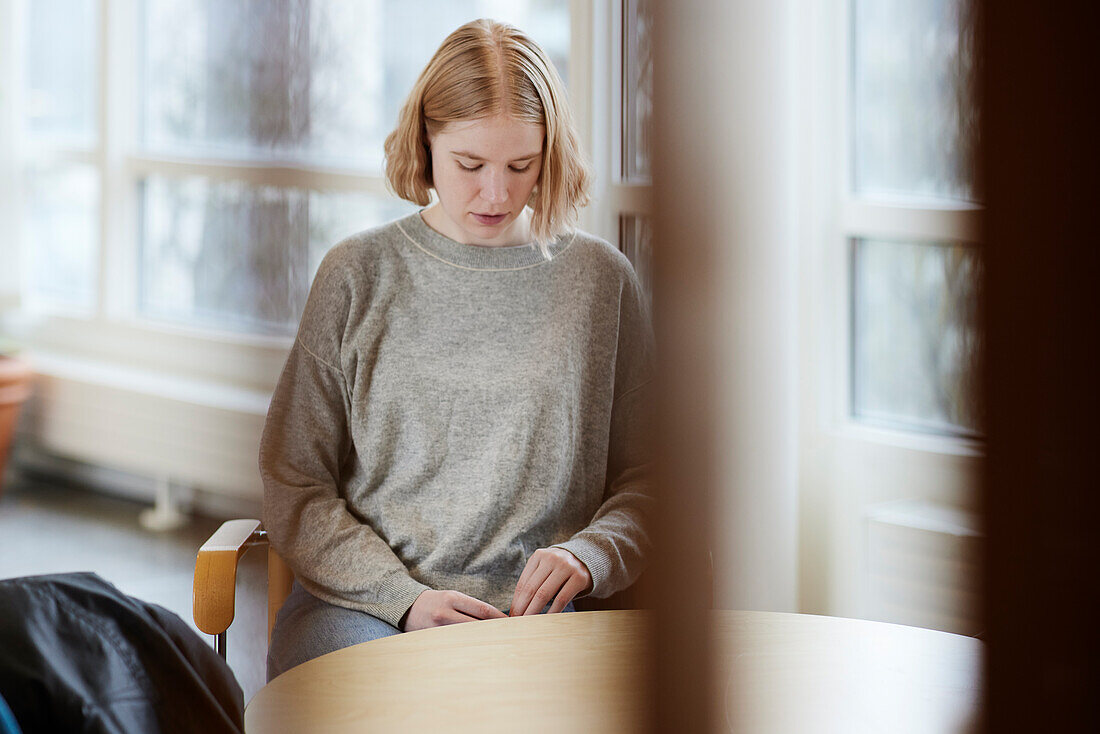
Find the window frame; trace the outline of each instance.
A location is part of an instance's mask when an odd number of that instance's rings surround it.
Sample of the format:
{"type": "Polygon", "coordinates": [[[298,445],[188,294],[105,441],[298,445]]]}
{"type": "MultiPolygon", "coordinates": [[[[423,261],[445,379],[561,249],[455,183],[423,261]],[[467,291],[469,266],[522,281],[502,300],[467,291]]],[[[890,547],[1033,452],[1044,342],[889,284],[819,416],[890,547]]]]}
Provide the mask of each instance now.
{"type": "Polygon", "coordinates": [[[851,387],[852,321],[851,242],[857,238],[959,241],[981,247],[982,208],[976,204],[923,201],[888,201],[858,196],[852,191],[851,56],[853,0],[821,0],[795,21],[796,47],[796,156],[808,170],[799,182],[798,197],[804,208],[799,217],[799,370],[804,378],[800,381],[799,476],[802,512],[800,535],[800,607],[807,612],[866,618],[869,614],[867,521],[875,505],[901,499],[913,499],[973,512],[979,503],[976,488],[985,449],[983,440],[913,431],[864,423],[853,416],[851,387]]]}

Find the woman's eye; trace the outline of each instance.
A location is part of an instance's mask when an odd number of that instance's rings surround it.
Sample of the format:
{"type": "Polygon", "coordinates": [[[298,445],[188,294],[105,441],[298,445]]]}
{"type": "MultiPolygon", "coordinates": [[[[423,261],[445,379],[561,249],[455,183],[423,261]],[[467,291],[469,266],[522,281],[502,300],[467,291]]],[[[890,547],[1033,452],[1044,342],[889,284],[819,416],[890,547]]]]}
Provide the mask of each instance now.
{"type": "MultiPolygon", "coordinates": [[[[482,166],[482,163],[475,166],[468,166],[458,162],[460,168],[465,171],[471,172],[479,170],[482,166]]],[[[523,173],[530,169],[531,164],[528,164],[522,168],[511,166],[508,168],[517,173],[523,173]]]]}

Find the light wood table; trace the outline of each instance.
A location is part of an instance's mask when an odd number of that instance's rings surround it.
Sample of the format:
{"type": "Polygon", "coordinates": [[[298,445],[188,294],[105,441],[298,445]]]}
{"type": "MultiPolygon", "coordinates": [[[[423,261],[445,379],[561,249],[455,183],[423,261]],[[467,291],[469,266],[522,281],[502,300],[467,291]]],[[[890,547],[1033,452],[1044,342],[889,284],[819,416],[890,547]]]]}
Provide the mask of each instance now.
{"type": "Polygon", "coordinates": [[[977,720],[980,695],[982,643],[973,638],[931,630],[877,622],[821,616],[760,612],[718,612],[715,617],[716,659],[716,723],[718,731],[785,733],[961,734],[979,731],[977,720]]]}
{"type": "MultiPolygon", "coordinates": [[[[288,671],[261,689],[244,712],[247,733],[476,731],[631,732],[643,728],[649,703],[643,687],[651,630],[648,612],[609,611],[530,616],[461,624],[393,636],[334,652],[288,671]]],[[[806,615],[756,612],[716,612],[714,618],[717,655],[715,721],[717,731],[778,732],[963,732],[972,725],[977,707],[981,646],[977,640],[939,632],[873,622],[806,615]]]]}

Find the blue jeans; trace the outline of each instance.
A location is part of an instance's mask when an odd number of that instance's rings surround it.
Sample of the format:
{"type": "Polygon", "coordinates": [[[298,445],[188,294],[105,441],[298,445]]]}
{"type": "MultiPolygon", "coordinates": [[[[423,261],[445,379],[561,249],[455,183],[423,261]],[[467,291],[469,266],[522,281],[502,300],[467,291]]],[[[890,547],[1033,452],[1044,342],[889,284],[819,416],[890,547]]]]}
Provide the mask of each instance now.
{"type": "MultiPolygon", "coordinates": [[[[327,603],[313,596],[295,580],[290,594],[277,615],[267,656],[267,681],[271,680],[291,668],[327,653],[353,645],[401,633],[399,629],[367,613],[327,603]]],[[[571,601],[562,611],[568,612],[576,611],[571,601]]],[[[548,603],[542,613],[550,609],[548,603]]]]}

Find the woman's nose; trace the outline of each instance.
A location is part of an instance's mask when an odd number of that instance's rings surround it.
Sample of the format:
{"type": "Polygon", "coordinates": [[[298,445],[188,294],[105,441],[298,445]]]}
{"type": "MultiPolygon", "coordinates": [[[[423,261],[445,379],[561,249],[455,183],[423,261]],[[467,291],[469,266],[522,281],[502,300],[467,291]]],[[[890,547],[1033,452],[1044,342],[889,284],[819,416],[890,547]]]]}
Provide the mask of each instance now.
{"type": "Polygon", "coordinates": [[[483,182],[481,194],[484,200],[490,203],[502,203],[506,201],[508,197],[507,190],[507,184],[503,177],[494,173],[489,173],[483,182]]]}

